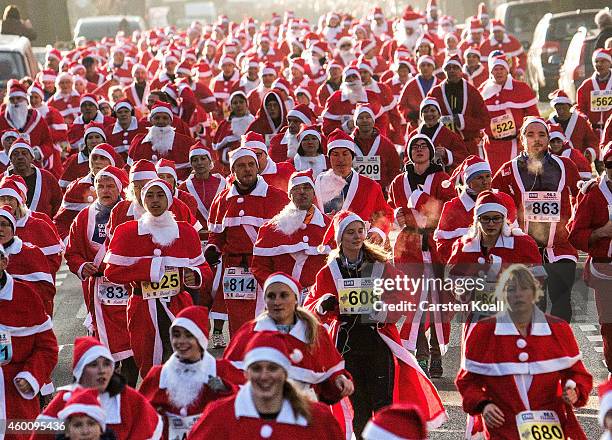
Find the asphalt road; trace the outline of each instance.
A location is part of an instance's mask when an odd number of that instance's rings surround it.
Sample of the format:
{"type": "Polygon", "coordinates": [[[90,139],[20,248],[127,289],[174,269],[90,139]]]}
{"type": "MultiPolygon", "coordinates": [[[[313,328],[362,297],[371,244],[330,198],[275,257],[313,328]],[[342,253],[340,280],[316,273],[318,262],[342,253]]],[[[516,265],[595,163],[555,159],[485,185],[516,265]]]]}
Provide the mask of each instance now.
{"type": "MultiPolygon", "coordinates": [[[[55,303],[54,327],[60,346],[59,362],[53,376],[56,387],[68,384],[72,381],[71,370],[74,337],[87,334],[83,324],[86,314],[82,294],[80,281],[63,265],[57,277],[57,294],[55,303]]],[[[593,376],[596,386],[607,378],[607,370],[602,361],[602,344],[597,323],[597,316],[592,295],[588,295],[582,282],[577,282],[574,288],[573,297],[575,321],[572,326],[582,352],[586,366],[593,376]]],[[[460,324],[453,324],[451,345],[443,360],[444,378],[435,381],[449,415],[449,421],[442,427],[431,433],[431,439],[463,439],[466,418],[461,408],[461,399],[453,383],[460,361],[460,324]]],[[[578,418],[585,430],[589,439],[598,439],[601,433],[597,420],[598,400],[595,387],[587,406],[577,411],[578,418]]],[[[222,353],[213,352],[217,357],[222,353]]]]}

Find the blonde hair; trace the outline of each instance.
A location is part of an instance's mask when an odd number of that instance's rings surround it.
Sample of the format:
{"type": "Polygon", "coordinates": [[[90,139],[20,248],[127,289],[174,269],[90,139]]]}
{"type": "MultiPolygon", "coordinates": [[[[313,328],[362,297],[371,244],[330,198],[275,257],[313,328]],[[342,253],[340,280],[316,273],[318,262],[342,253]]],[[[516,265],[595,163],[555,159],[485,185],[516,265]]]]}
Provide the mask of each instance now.
{"type": "Polygon", "coordinates": [[[539,301],[543,294],[543,292],[538,281],[528,267],[523,264],[512,264],[502,273],[498,280],[495,292],[497,298],[507,304],[507,291],[508,285],[512,282],[516,283],[520,288],[533,290],[534,296],[534,303],[539,301]]]}
{"type": "MultiPolygon", "coordinates": [[[[366,239],[363,243],[362,249],[363,251],[364,260],[372,263],[377,262],[383,263],[387,262],[391,259],[391,255],[382,246],[375,244],[370,241],[366,239]]],[[[332,250],[328,256],[327,261],[328,263],[334,260],[339,254],[341,245],[338,245],[337,249],[332,250]]]]}
{"type": "Polygon", "coordinates": [[[297,389],[294,385],[287,381],[285,381],[283,387],[283,397],[287,399],[291,406],[295,416],[303,416],[310,424],[311,420],[311,410],[310,406],[311,404],[308,398],[304,394],[297,390],[297,389]]]}

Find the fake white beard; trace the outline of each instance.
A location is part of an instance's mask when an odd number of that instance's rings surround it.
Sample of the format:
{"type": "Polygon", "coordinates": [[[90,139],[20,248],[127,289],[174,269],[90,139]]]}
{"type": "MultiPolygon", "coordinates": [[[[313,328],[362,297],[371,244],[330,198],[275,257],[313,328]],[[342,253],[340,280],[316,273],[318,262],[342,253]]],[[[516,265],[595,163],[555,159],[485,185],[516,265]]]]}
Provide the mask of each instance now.
{"type": "Polygon", "coordinates": [[[139,229],[140,231],[151,235],[153,243],[163,246],[170,246],[179,236],[179,232],[178,225],[171,212],[168,210],[161,215],[157,217],[154,216],[148,212],[145,212],[138,221],[141,226],[139,229]]]}
{"type": "Polygon", "coordinates": [[[352,61],[356,59],[356,57],[352,50],[339,50],[339,54],[345,64],[345,65],[349,65],[352,61]]]}
{"type": "Polygon", "coordinates": [[[174,131],[172,127],[161,127],[153,126],[149,128],[149,133],[152,146],[152,150],[164,156],[172,149],[174,138],[174,131]]]}
{"type": "Polygon", "coordinates": [[[398,45],[403,46],[410,50],[414,50],[416,42],[420,36],[418,32],[414,31],[412,35],[407,35],[403,26],[401,26],[396,38],[398,45]]]}
{"type": "Polygon", "coordinates": [[[287,158],[292,157],[296,154],[299,147],[299,142],[297,136],[292,134],[288,132],[286,136],[287,140],[287,158]]]}
{"type": "Polygon", "coordinates": [[[166,391],[169,402],[174,406],[178,408],[187,408],[196,401],[202,389],[205,384],[204,380],[208,377],[205,370],[205,363],[201,360],[197,362],[189,364],[183,363],[173,354],[164,366],[167,386],[166,391]]]}
{"type": "Polygon", "coordinates": [[[370,24],[373,34],[379,37],[384,33],[387,31],[386,22],[383,22],[380,26],[374,19],[370,24]]]}
{"type": "Polygon", "coordinates": [[[272,218],[271,223],[275,225],[275,229],[286,235],[290,235],[297,231],[303,223],[307,213],[307,211],[300,210],[291,202],[278,214],[272,218]]]}
{"type": "Polygon", "coordinates": [[[538,175],[542,174],[543,168],[543,164],[541,160],[537,159],[528,159],[527,167],[529,172],[533,174],[538,175]]]}
{"type": "Polygon", "coordinates": [[[329,171],[321,174],[319,182],[319,194],[322,196],[320,201],[322,205],[332,200],[340,195],[346,184],[346,180],[342,177],[335,174],[332,170],[329,171]]]}
{"type": "Polygon", "coordinates": [[[254,119],[254,118],[250,113],[242,117],[232,117],[231,122],[232,133],[236,136],[241,136],[246,133],[248,127],[254,119]]]}
{"type": "Polygon", "coordinates": [[[353,104],[359,102],[366,102],[366,92],[364,87],[361,81],[355,81],[350,83],[343,82],[340,87],[343,94],[348,97],[349,101],[353,104]]]}
{"type": "Polygon", "coordinates": [[[24,128],[27,121],[28,111],[27,103],[23,102],[18,104],[11,104],[10,101],[7,105],[7,112],[11,122],[14,124],[15,128],[19,129],[24,128]]]}

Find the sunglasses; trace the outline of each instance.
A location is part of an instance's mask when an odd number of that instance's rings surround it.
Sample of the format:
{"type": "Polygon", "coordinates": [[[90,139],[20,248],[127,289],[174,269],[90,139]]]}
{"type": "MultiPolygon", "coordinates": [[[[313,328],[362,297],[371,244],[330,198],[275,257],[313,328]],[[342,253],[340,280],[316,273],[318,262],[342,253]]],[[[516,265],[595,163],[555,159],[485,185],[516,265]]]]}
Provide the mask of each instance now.
{"type": "Polygon", "coordinates": [[[504,218],[502,216],[490,217],[488,217],[482,216],[477,219],[483,224],[491,223],[498,224],[502,222],[504,218]]]}

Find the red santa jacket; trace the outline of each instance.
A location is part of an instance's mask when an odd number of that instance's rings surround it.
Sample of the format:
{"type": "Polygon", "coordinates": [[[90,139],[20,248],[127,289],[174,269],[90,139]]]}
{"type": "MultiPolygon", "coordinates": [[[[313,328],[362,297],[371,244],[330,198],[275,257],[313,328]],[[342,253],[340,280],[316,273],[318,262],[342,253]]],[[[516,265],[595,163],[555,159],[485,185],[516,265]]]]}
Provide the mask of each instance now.
{"type": "Polygon", "coordinates": [[[68,140],[74,152],[80,151],[83,148],[85,127],[89,122],[94,122],[106,126],[113,124],[115,122],[115,118],[104,116],[99,110],[95,117],[90,121],[84,122],[81,115],[76,118],[73,123],[69,125],[68,132],[68,140]]]}
{"type": "Polygon", "coordinates": [[[47,124],[45,120],[37,110],[33,109],[29,109],[25,127],[15,127],[9,118],[6,110],[0,114],[0,131],[9,130],[15,130],[23,136],[29,138],[30,145],[35,149],[40,151],[43,161],[35,162],[41,166],[45,160],[53,156],[53,146],[52,137],[47,124]]]}
{"type": "MultiPolygon", "coordinates": [[[[431,139],[434,147],[442,147],[446,151],[442,160],[445,168],[449,173],[455,168],[462,163],[465,158],[469,155],[467,147],[462,139],[460,134],[454,132],[441,123],[439,122],[437,127],[431,139]]],[[[421,124],[417,129],[409,134],[409,138],[416,134],[424,134],[424,124],[421,124]]],[[[408,158],[407,149],[404,152],[404,157],[408,158]]]]}
{"type": "Polygon", "coordinates": [[[323,134],[327,136],[336,128],[342,128],[343,123],[352,118],[357,105],[365,103],[369,104],[376,117],[375,126],[383,135],[386,131],[387,127],[381,123],[382,107],[379,96],[370,90],[366,90],[366,99],[355,103],[351,103],[348,96],[344,95],[341,89],[331,95],[328,99],[322,116],[323,118],[322,130],[323,134]]]}
{"type": "MultiPolygon", "coordinates": [[[[407,131],[410,132],[417,128],[420,116],[420,105],[422,101],[426,96],[419,81],[420,74],[417,74],[416,76],[408,81],[404,87],[401,93],[398,104],[398,109],[400,113],[408,123],[407,131]]],[[[432,89],[440,82],[438,78],[434,76],[434,79],[432,89]]]]}
{"type": "Polygon", "coordinates": [[[512,35],[505,33],[502,42],[496,40],[494,35],[492,32],[488,38],[484,39],[480,45],[481,62],[486,64],[490,53],[496,51],[502,51],[509,60],[511,72],[525,72],[527,65],[527,56],[520,41],[512,35]]]}
{"type": "Polygon", "coordinates": [[[187,192],[195,199],[197,210],[196,217],[202,227],[208,230],[208,223],[210,210],[212,202],[219,193],[227,187],[227,182],[225,178],[219,174],[211,174],[208,179],[204,180],[195,178],[194,174],[190,174],[189,177],[178,187],[182,191],[187,192]]]}
{"type": "MultiPolygon", "coordinates": [[[[599,135],[595,133],[587,117],[576,109],[574,109],[571,114],[570,118],[564,131],[564,135],[572,147],[577,149],[584,154],[588,152],[591,156],[591,160],[598,159],[600,155],[599,140],[599,135]]],[[[556,112],[553,112],[549,118],[551,123],[560,125],[556,112]]]]}
{"type": "Polygon", "coordinates": [[[568,382],[575,384],[578,397],[575,407],[585,406],[592,387],[592,378],[583,365],[577,343],[569,325],[560,319],[542,313],[538,308],[534,306],[534,315],[529,334],[523,337],[518,331],[507,314],[503,313],[476,323],[465,344],[465,361],[456,378],[456,385],[462,397],[464,411],[472,415],[481,414],[483,402],[488,401],[498,406],[504,415],[504,423],[500,428],[492,429],[485,426],[485,438],[516,439],[518,435],[516,417],[521,412],[527,410],[536,411],[540,410],[555,411],[560,421],[565,436],[573,439],[586,440],[586,436],[577,421],[571,407],[565,404],[561,398],[561,387],[565,387],[568,382]]]}
{"type": "Polygon", "coordinates": [[[211,81],[211,89],[217,101],[218,105],[222,106],[227,107],[229,103],[227,101],[232,91],[233,84],[240,79],[240,75],[238,69],[235,69],[233,75],[227,80],[222,72],[215,76],[211,81]]]}
{"type": "Polygon", "coordinates": [[[59,111],[63,119],[66,123],[70,124],[77,118],[80,113],[80,94],[73,89],[69,95],[62,95],[59,91],[52,96],[47,102],[49,106],[54,108],[59,111]]]}
{"type": "MultiPolygon", "coordinates": [[[[571,197],[576,195],[578,191],[577,183],[580,179],[577,168],[570,159],[551,155],[552,159],[556,161],[561,170],[561,178],[556,191],[561,193],[560,223],[550,223],[549,239],[545,247],[549,263],[562,259],[577,260],[577,253],[568,240],[568,233],[566,227],[572,212],[571,197]]],[[[524,211],[523,196],[527,191],[519,174],[518,157],[506,163],[502,167],[495,175],[492,182],[492,187],[511,195],[517,208],[517,218],[520,228],[527,233],[529,229],[529,222],[524,221],[524,211]]]]}
{"type": "Polygon", "coordinates": [[[56,177],[60,176],[63,169],[61,157],[61,147],[59,144],[68,140],[67,135],[68,126],[61,115],[56,109],[45,104],[44,104],[37,108],[37,110],[45,120],[50,131],[54,149],[52,155],[47,159],[46,168],[53,173],[56,177]]]}
{"type": "MultiPolygon", "coordinates": [[[[0,324],[3,334],[10,334],[10,344],[12,355],[6,364],[0,365],[0,373],[3,377],[0,381],[0,408],[5,419],[20,419],[33,420],[40,413],[39,400],[35,398],[43,384],[48,380],[57,362],[58,356],[58,347],[56,338],[52,329],[51,318],[46,314],[45,309],[39,297],[31,287],[6,273],[6,282],[0,289],[0,306],[2,310],[0,317],[0,324]],[[18,378],[25,379],[32,388],[33,392],[28,395],[21,394],[13,381],[18,378]]],[[[8,435],[3,438],[9,440],[18,440],[22,435],[8,435]]]]}
{"type": "Polygon", "coordinates": [[[265,88],[262,82],[261,84],[247,94],[248,109],[251,114],[256,114],[260,107],[263,99],[266,93],[272,89],[265,88]]]}
{"type": "Polygon", "coordinates": [[[296,153],[299,146],[297,136],[292,136],[287,127],[284,127],[281,131],[273,136],[270,140],[268,151],[269,158],[273,161],[277,163],[285,161],[296,153]],[[291,142],[291,148],[294,152],[293,155],[289,155],[289,148],[291,142]]]}
{"type": "MultiPolygon", "coordinates": [[[[478,154],[477,147],[477,143],[481,137],[481,130],[485,129],[489,120],[489,113],[481,95],[477,89],[465,79],[462,79],[463,91],[463,105],[462,109],[458,114],[460,125],[459,127],[455,127],[455,131],[466,141],[466,145],[470,154],[478,154]]],[[[443,80],[440,84],[433,86],[428,95],[434,98],[440,103],[442,115],[453,115],[446,93],[447,80],[443,80]]],[[[461,163],[457,159],[456,164],[461,163]]]]}
{"type": "Polygon", "coordinates": [[[259,173],[264,180],[270,185],[279,189],[285,192],[288,190],[288,183],[291,176],[295,171],[294,166],[288,162],[282,162],[276,163],[268,157],[268,161],[266,167],[259,173]]]}
{"type": "Polygon", "coordinates": [[[407,124],[404,118],[400,113],[397,105],[400,101],[401,93],[406,83],[402,83],[398,75],[390,71],[390,78],[386,80],[381,79],[390,89],[394,97],[395,105],[389,111],[389,119],[390,125],[388,133],[389,138],[395,145],[403,145],[405,141],[406,128],[407,124]]]}
{"type": "MultiPolygon", "coordinates": [[[[379,127],[383,127],[381,133],[387,137],[391,120],[389,113],[396,107],[398,101],[395,97],[390,87],[383,82],[376,82],[373,79],[369,85],[364,86],[367,91],[371,91],[377,96],[380,103],[380,110],[376,114],[377,116],[376,121],[379,127]]],[[[393,129],[395,130],[399,127],[393,126],[393,129]]],[[[392,122],[397,123],[396,118],[392,122]]]]}
{"type": "MultiPolygon", "coordinates": [[[[31,211],[37,211],[45,214],[52,219],[60,208],[62,197],[62,193],[56,178],[50,172],[34,166],[36,176],[34,184],[32,199],[26,202],[31,211]]],[[[14,174],[12,166],[5,171],[4,175],[10,175],[14,174]]]]}
{"type": "Polygon", "coordinates": [[[573,148],[568,144],[564,146],[564,147],[559,154],[554,153],[549,149],[550,153],[556,155],[568,158],[575,164],[578,170],[580,178],[584,180],[590,180],[592,176],[591,163],[586,158],[580,150],[573,148]]]}
{"type": "Polygon", "coordinates": [[[340,440],[344,438],[340,427],[334,418],[328,406],[318,402],[309,402],[312,421],[308,422],[301,416],[295,417],[294,413],[288,400],[284,400],[280,412],[275,420],[265,419],[260,418],[252,399],[250,385],[248,384],[239,390],[237,394],[212,403],[205,409],[204,413],[190,432],[189,438],[208,440],[220,438],[255,438],[263,433],[270,438],[303,440],[315,438],[323,440],[340,440]]]}
{"type": "Polygon", "coordinates": [[[215,111],[217,107],[216,100],[214,95],[208,86],[201,81],[195,81],[189,85],[194,94],[197,103],[205,112],[210,113],[215,111]]]}
{"type": "Polygon", "coordinates": [[[54,222],[57,228],[59,234],[63,241],[68,236],[70,228],[73,221],[79,213],[81,211],[89,207],[96,198],[96,194],[92,174],[88,173],[87,175],[70,183],[65,193],[59,210],[54,218],[54,222]]]}
{"type": "MultiPolygon", "coordinates": [[[[290,332],[284,335],[289,353],[299,351],[303,355],[301,361],[292,364],[296,367],[289,372],[289,377],[301,384],[313,388],[320,401],[330,404],[339,401],[341,397],[335,381],[342,373],[348,378],[352,377],[344,367],[344,360],[336,348],[329,334],[321,324],[317,333],[317,339],[312,344],[308,344],[307,329],[307,323],[299,318],[296,318],[296,323],[292,328],[290,332]]],[[[276,324],[265,312],[256,319],[245,324],[240,329],[233,337],[224,353],[224,358],[240,369],[244,369],[243,363],[248,343],[258,331],[271,331],[278,332],[276,324]]]]}
{"type": "Polygon", "coordinates": [[[582,84],[578,89],[576,93],[577,108],[584,114],[586,115],[594,129],[597,131],[603,129],[607,120],[612,114],[612,109],[607,111],[591,111],[591,105],[592,95],[593,91],[610,90],[612,89],[612,76],[609,77],[607,82],[597,80],[597,74],[593,73],[591,77],[584,80],[582,84]]]}
{"type": "Polygon", "coordinates": [[[146,128],[144,124],[139,122],[136,117],[132,117],[130,124],[125,130],[121,127],[117,121],[113,124],[109,125],[104,128],[106,135],[106,142],[113,146],[116,152],[120,154],[123,159],[126,160],[130,144],[136,135],[146,133],[146,128]]]}
{"type": "Polygon", "coordinates": [[[281,272],[290,274],[299,281],[302,286],[309,287],[314,283],[317,272],[325,265],[326,257],[330,250],[327,245],[323,251],[319,251],[317,247],[322,240],[331,219],[314,206],[312,217],[307,224],[303,223],[292,233],[287,229],[283,232],[284,225],[282,220],[284,215],[289,224],[288,215],[295,207],[291,202],[283,211],[271,220],[263,224],[259,231],[253,250],[253,257],[251,265],[252,271],[260,285],[263,285],[268,276],[276,272],[281,272]]]}
{"type": "Polygon", "coordinates": [[[394,178],[400,173],[401,161],[394,144],[385,136],[375,130],[370,138],[366,139],[359,137],[359,128],[356,128],[352,135],[354,141],[357,146],[356,153],[356,157],[372,157],[379,156],[381,166],[380,175],[380,179],[377,180],[386,194],[387,189],[394,178]]]}
{"type": "Polygon", "coordinates": [[[604,147],[606,147],[611,141],[612,143],[612,115],[610,115],[607,120],[602,133],[600,144],[599,143],[601,153],[600,153],[603,157],[604,147]]]}
{"type": "Polygon", "coordinates": [[[125,96],[132,105],[139,113],[141,116],[147,107],[146,99],[151,89],[147,81],[145,85],[142,98],[140,98],[136,90],[135,82],[131,82],[133,83],[123,89],[123,92],[125,96]]]}
{"type": "MultiPolygon", "coordinates": [[[[124,384],[120,393],[111,396],[108,392],[102,393],[100,400],[106,415],[106,427],[114,432],[118,440],[138,440],[161,439],[163,428],[163,421],[148,401],[138,391],[124,384]]],[[[38,420],[51,422],[58,419],[58,414],[65,406],[68,399],[65,393],[71,393],[76,386],[73,384],[66,387],[62,387],[38,418],[38,420]]],[[[31,440],[50,440],[53,436],[45,435],[40,431],[31,436],[31,440]]]]}
{"type": "Polygon", "coordinates": [[[215,162],[215,166],[220,173],[225,176],[230,175],[229,164],[229,152],[239,147],[240,143],[241,135],[245,133],[250,125],[255,119],[250,113],[245,116],[240,118],[233,118],[229,120],[222,120],[214,135],[212,145],[214,150],[215,162]]]}
{"type": "Polygon", "coordinates": [[[63,172],[58,182],[63,191],[75,180],[85,176],[89,173],[89,157],[82,152],[69,156],[66,160],[63,172]]]}
{"type": "Polygon", "coordinates": [[[464,65],[462,69],[464,76],[470,84],[474,86],[478,90],[482,84],[488,79],[489,75],[487,68],[484,64],[479,64],[477,68],[472,72],[467,69],[467,65],[464,65]]]}
{"type": "Polygon", "coordinates": [[[332,87],[328,80],[319,86],[316,96],[318,101],[318,105],[322,107],[326,107],[327,101],[330,96],[339,89],[332,87]]]}

